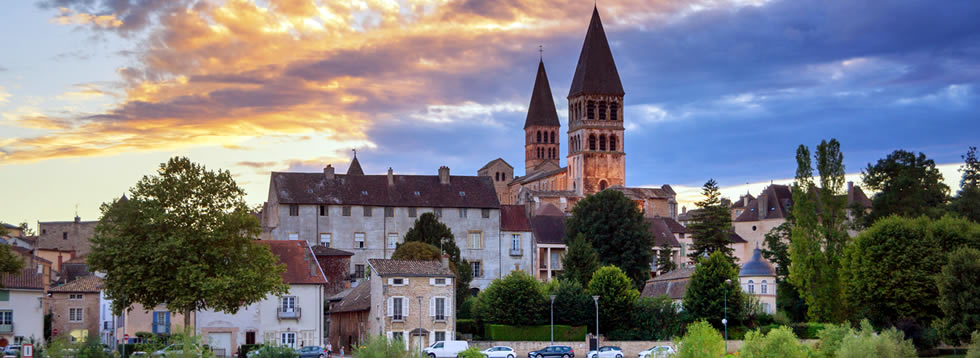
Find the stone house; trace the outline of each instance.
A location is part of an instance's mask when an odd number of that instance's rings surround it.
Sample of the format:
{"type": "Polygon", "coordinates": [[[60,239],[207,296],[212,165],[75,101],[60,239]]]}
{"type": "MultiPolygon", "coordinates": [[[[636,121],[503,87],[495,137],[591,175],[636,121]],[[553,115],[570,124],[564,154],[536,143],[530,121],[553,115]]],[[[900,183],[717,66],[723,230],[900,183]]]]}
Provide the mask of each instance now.
{"type": "Polygon", "coordinates": [[[498,194],[498,198],[501,205],[510,205],[515,204],[516,197],[509,192],[509,184],[514,178],[514,168],[502,158],[498,158],[489,162],[478,170],[478,176],[482,176],[492,178],[495,190],[498,194]]]}
{"type": "Polygon", "coordinates": [[[775,313],[776,309],[776,298],[777,294],[776,275],[772,266],[767,260],[763,258],[760,250],[757,246],[753,251],[752,257],[741,266],[739,273],[739,284],[744,292],[758,299],[759,303],[765,312],[771,314],[775,313]]]}
{"type": "Polygon", "coordinates": [[[52,317],[52,328],[57,329],[60,335],[67,335],[73,341],[86,341],[90,336],[99,337],[101,331],[100,310],[100,298],[103,284],[101,279],[93,275],[80,277],[61,286],[53,287],[49,291],[48,301],[52,317]]]}
{"type": "Polygon", "coordinates": [[[324,290],[327,280],[310,246],[304,241],[287,241],[266,240],[257,242],[268,247],[286,268],[282,275],[283,282],[289,285],[288,292],[281,296],[268,296],[263,300],[241,308],[233,314],[208,310],[197,312],[196,329],[209,343],[217,356],[234,356],[241,344],[273,344],[289,346],[298,349],[307,345],[323,345],[324,310],[323,306],[325,299],[324,290]]]}
{"type": "MultiPolygon", "coordinates": [[[[116,318],[116,323],[114,336],[121,344],[126,334],[130,337],[127,343],[139,343],[139,339],[135,333],[171,334],[178,332],[183,328],[183,313],[172,312],[163,304],[148,308],[138,303],[133,303],[116,318]]],[[[191,311],[191,321],[194,322],[195,313],[191,311]]],[[[111,300],[106,303],[111,304],[111,300]]]]}
{"type": "Polygon", "coordinates": [[[662,274],[647,280],[641,293],[641,297],[658,297],[666,295],[669,298],[682,309],[683,307],[683,299],[686,292],[686,288],[695,269],[695,266],[687,266],[662,274]]]}
{"type": "Polygon", "coordinates": [[[501,219],[500,240],[501,244],[500,261],[501,272],[505,275],[509,272],[522,270],[533,276],[535,271],[533,267],[534,244],[530,221],[524,205],[501,205],[501,219]]]}
{"type": "Polygon", "coordinates": [[[404,340],[407,349],[418,350],[420,346],[427,346],[437,341],[442,341],[455,338],[455,319],[453,298],[455,290],[455,276],[449,268],[448,257],[440,261],[374,259],[368,260],[371,267],[371,277],[366,284],[370,284],[370,311],[367,334],[385,334],[388,338],[404,340]]]}
{"type": "Polygon", "coordinates": [[[19,344],[31,342],[43,343],[43,324],[46,305],[44,298],[45,292],[49,281],[45,279],[43,269],[31,269],[36,267],[32,258],[21,272],[17,275],[5,274],[0,275],[0,319],[0,347],[9,344],[19,344]]]}
{"type": "Polygon", "coordinates": [[[36,244],[37,255],[55,263],[54,270],[61,272],[62,263],[71,259],[87,255],[90,249],[90,240],[94,235],[94,230],[99,221],[82,221],[77,215],[73,221],[38,222],[39,233],[36,244]]]}
{"type": "Polygon", "coordinates": [[[543,281],[549,281],[555,278],[563,270],[561,261],[567,249],[564,239],[566,227],[565,222],[566,217],[559,209],[552,205],[547,205],[538,210],[530,220],[531,227],[535,243],[534,267],[537,271],[534,276],[543,281]]]}
{"type": "Polygon", "coordinates": [[[342,300],[331,305],[330,312],[329,341],[336,353],[342,348],[347,352],[353,352],[353,347],[367,338],[367,333],[371,303],[371,285],[367,281],[363,281],[348,292],[342,300]]]}

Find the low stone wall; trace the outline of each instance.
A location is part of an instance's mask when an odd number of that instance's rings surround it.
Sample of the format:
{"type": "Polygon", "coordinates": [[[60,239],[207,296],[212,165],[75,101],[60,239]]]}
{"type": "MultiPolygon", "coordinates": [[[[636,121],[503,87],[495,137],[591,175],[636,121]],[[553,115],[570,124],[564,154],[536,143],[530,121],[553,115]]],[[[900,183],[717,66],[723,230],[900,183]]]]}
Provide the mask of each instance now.
{"type": "MultiPolygon", "coordinates": [[[[516,358],[523,358],[527,357],[528,352],[544,348],[550,344],[550,342],[514,341],[472,341],[469,345],[478,346],[481,350],[494,346],[508,346],[514,348],[517,353],[516,358]]],[[[666,345],[676,348],[674,342],[670,341],[606,341],[602,340],[599,345],[606,346],[618,346],[624,351],[624,358],[636,358],[639,352],[649,349],[655,346],[666,345]]],[[[577,358],[586,358],[585,354],[588,352],[588,347],[587,342],[583,341],[569,342],[561,342],[555,341],[554,345],[566,345],[572,347],[577,358]]],[[[743,340],[729,340],[727,344],[728,352],[732,353],[736,352],[742,347],[743,340]]],[[[802,340],[802,344],[813,345],[819,340],[802,340]]]]}
{"type": "MultiPolygon", "coordinates": [[[[515,358],[526,358],[529,352],[541,349],[552,344],[548,341],[471,341],[469,345],[479,347],[481,350],[495,346],[507,346],[513,348],[517,353],[515,358]]],[[[576,358],[585,358],[585,355],[588,351],[588,347],[585,341],[555,341],[553,345],[563,345],[570,346],[573,350],[576,358]]]]}

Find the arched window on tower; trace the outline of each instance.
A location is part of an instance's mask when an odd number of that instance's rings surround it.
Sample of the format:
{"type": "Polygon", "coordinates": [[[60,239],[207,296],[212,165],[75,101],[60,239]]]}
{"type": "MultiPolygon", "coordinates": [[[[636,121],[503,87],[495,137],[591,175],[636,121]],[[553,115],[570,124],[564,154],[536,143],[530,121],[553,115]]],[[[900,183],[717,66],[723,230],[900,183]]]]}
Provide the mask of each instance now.
{"type": "Polygon", "coordinates": [[[595,105],[594,101],[589,100],[591,101],[588,101],[586,110],[587,112],[587,119],[590,120],[594,120],[595,118],[595,105]]]}
{"type": "Polygon", "coordinates": [[[551,143],[555,143],[556,142],[556,138],[555,133],[553,130],[550,135],[550,139],[551,143]]]}
{"type": "Polygon", "coordinates": [[[600,188],[598,189],[601,191],[607,188],[607,182],[605,180],[601,180],[599,184],[600,188]]]}
{"type": "Polygon", "coordinates": [[[599,149],[600,151],[604,151],[607,149],[606,144],[606,136],[604,135],[600,135],[599,140],[599,149]]]}
{"type": "Polygon", "coordinates": [[[610,105],[609,109],[610,113],[610,120],[615,120],[613,121],[619,120],[618,113],[618,103],[616,102],[611,102],[610,105]]]}
{"type": "Polygon", "coordinates": [[[605,101],[601,101],[599,102],[598,113],[598,119],[601,120],[606,120],[606,103],[605,101]]]}
{"type": "Polygon", "coordinates": [[[596,138],[594,134],[593,134],[589,136],[589,150],[596,150],[596,138]]]}
{"type": "Polygon", "coordinates": [[[541,131],[538,131],[537,134],[537,141],[535,142],[540,143],[542,140],[542,135],[541,131]]]}
{"type": "Polygon", "coordinates": [[[618,151],[617,142],[617,138],[615,135],[611,135],[609,138],[609,150],[612,151],[618,151]]]}
{"type": "Polygon", "coordinates": [[[500,174],[501,173],[497,172],[495,174],[495,181],[500,181],[500,174]]]}

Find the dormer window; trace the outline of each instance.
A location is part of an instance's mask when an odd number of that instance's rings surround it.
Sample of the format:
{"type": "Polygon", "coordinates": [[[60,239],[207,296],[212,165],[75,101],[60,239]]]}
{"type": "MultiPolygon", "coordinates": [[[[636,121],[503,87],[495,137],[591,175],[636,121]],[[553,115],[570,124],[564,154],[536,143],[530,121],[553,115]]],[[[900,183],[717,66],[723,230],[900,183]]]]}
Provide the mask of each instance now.
{"type": "Polygon", "coordinates": [[[420,192],[418,191],[414,191],[414,196],[420,196],[420,192]]]}
{"type": "Polygon", "coordinates": [[[465,197],[465,195],[466,195],[464,191],[460,191],[459,194],[460,197],[465,197]]]}

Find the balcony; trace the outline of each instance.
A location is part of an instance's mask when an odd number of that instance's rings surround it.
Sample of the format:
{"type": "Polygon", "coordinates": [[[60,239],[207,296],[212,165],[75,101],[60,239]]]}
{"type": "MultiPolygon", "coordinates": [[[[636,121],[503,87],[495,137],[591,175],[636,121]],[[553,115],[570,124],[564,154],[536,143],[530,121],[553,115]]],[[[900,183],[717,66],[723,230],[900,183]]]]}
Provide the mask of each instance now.
{"type": "Polygon", "coordinates": [[[520,248],[511,248],[509,251],[510,256],[522,256],[523,254],[523,250],[520,248]]]}
{"type": "Polygon", "coordinates": [[[14,327],[13,323],[9,324],[0,324],[0,333],[13,333],[14,329],[14,327]]]}
{"type": "Polygon", "coordinates": [[[294,319],[298,320],[301,316],[301,308],[297,308],[290,310],[283,310],[281,306],[277,309],[278,319],[294,319]]]}

